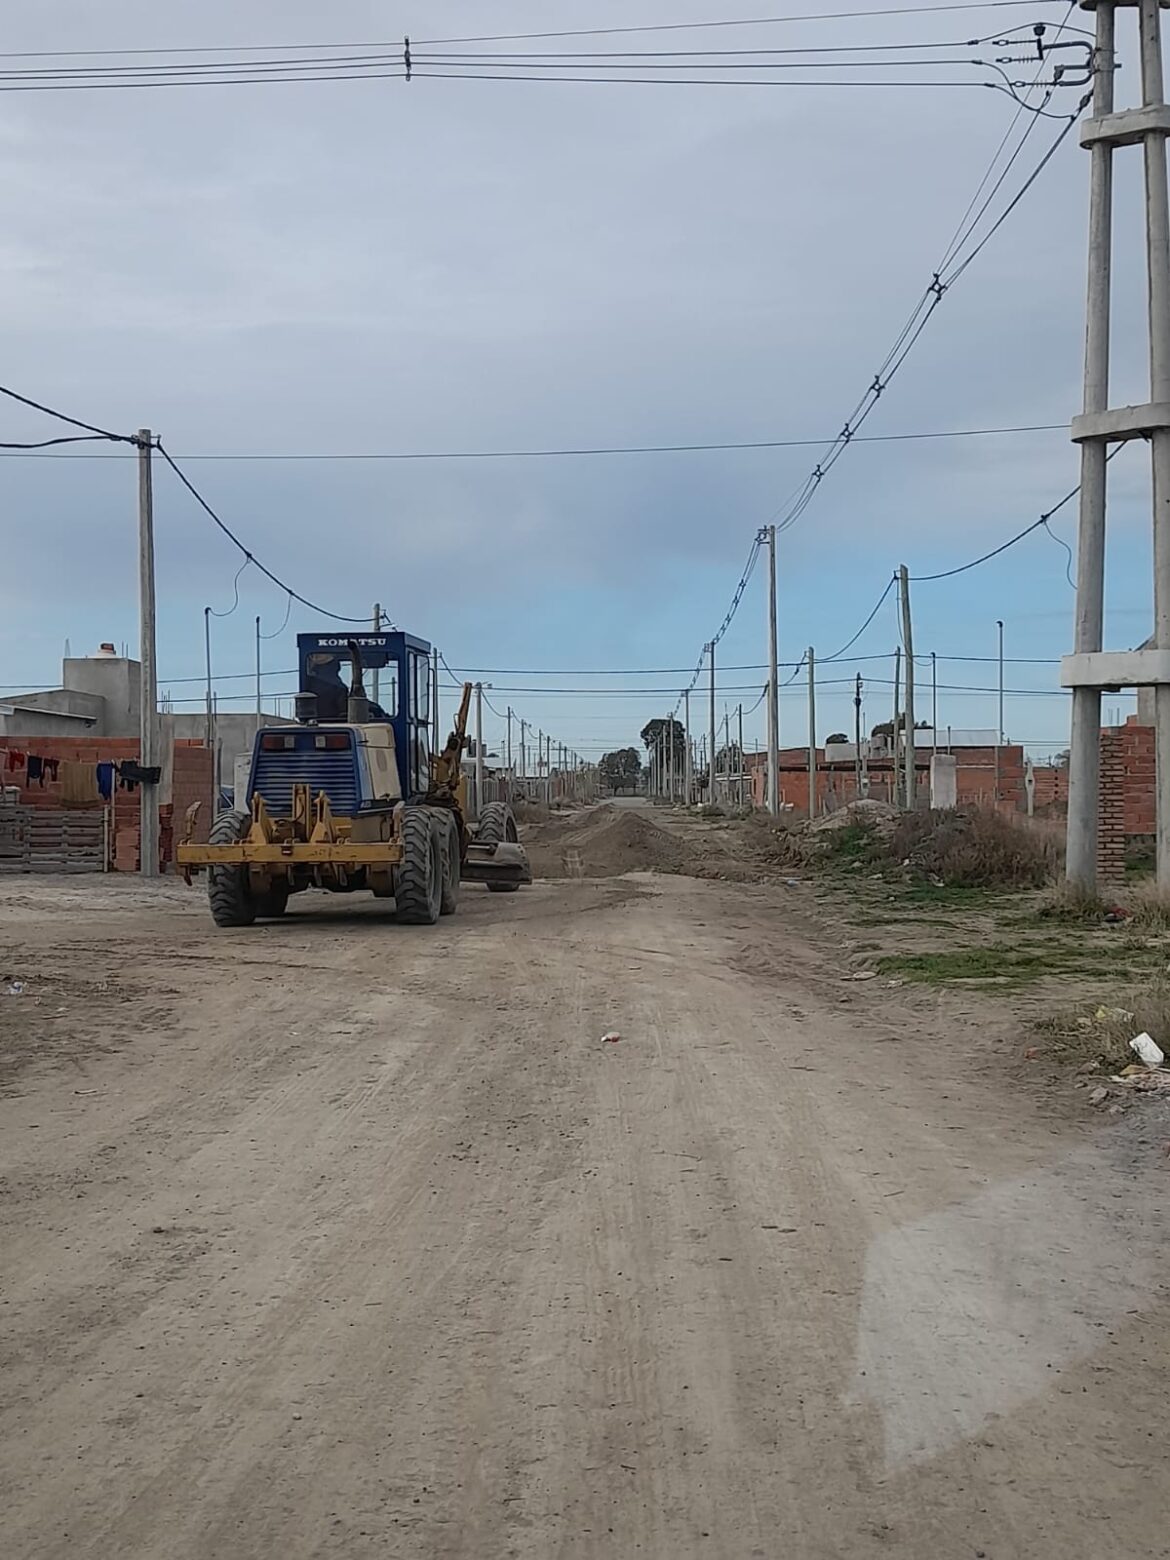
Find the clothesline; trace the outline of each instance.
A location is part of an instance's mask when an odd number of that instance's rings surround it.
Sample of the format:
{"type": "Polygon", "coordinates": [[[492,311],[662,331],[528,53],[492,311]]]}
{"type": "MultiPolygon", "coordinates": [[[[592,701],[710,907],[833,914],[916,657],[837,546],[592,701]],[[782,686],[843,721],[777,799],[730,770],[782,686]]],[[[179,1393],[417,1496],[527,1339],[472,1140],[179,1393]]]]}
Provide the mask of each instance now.
{"type": "Polygon", "coordinates": [[[38,787],[43,790],[47,780],[56,785],[60,777],[63,800],[77,804],[112,800],[116,781],[118,789],[132,792],[142,783],[158,783],[160,773],[157,767],[144,767],[134,760],[89,763],[39,755],[30,751],[12,748],[5,751],[4,774],[14,776],[24,771],[26,788],[38,787]]]}

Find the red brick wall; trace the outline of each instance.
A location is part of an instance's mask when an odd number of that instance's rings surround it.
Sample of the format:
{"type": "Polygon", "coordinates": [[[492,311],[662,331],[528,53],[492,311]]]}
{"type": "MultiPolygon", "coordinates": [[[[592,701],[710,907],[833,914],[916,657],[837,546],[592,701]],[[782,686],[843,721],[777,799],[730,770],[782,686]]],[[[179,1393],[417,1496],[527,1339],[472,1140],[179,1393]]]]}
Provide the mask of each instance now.
{"type": "MultiPolygon", "coordinates": [[[[958,799],[961,804],[991,806],[996,794],[996,756],[994,748],[964,748],[955,751],[958,799]]],[[[856,799],[856,772],[852,763],[825,764],[824,749],[818,749],[817,800],[818,811],[856,799]]],[[[808,812],[808,748],[791,748],[780,750],[780,799],[802,813],[808,812]]],[[[999,752],[999,806],[1004,811],[1024,810],[1026,804],[1024,784],[1025,758],[1021,745],[1005,745],[999,752]]],[[[892,765],[888,759],[868,762],[869,795],[880,800],[891,799],[892,765]]],[[[752,780],[753,799],[758,807],[765,806],[766,756],[749,754],[746,761],[752,780]]],[[[920,803],[926,805],[929,795],[929,748],[915,752],[920,803]]]]}
{"type": "MultiPolygon", "coordinates": [[[[214,813],[213,756],[200,742],[176,741],[173,752],[172,802],[160,806],[160,853],[162,865],[173,860],[174,818],[181,831],[187,807],[197,800],[202,803],[196,838],[204,841],[214,813]]],[[[96,737],[0,737],[0,754],[12,748],[46,758],[91,763],[137,759],[140,751],[139,740],[96,737]]],[[[114,790],[113,863],[115,870],[139,871],[139,831],[141,791],[114,790]]],[[[21,785],[20,803],[32,807],[57,808],[63,806],[60,778],[29,786],[24,771],[8,773],[0,757],[0,785],[21,785]]]]}
{"type": "Polygon", "coordinates": [[[1097,861],[1099,878],[1105,883],[1118,883],[1125,877],[1125,805],[1127,785],[1126,758],[1122,733],[1116,730],[1105,730],[1100,735],[1100,784],[1097,861]]]}

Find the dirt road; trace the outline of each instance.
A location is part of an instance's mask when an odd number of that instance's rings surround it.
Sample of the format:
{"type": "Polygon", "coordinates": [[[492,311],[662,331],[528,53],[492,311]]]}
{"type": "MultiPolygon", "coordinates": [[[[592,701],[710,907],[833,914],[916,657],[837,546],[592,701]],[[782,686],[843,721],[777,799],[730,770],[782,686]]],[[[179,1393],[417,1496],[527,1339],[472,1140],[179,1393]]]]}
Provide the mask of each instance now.
{"type": "Polygon", "coordinates": [[[1105,1560],[1168,1555],[1166,1162],[1134,1116],[1111,1128],[1056,1116],[1004,1078],[978,1025],[952,1029],[933,996],[844,981],[840,941],[795,890],[649,877],[542,884],[512,898],[466,889],[459,917],[432,929],[396,928],[382,904],[321,900],[244,934],[212,932],[199,893],[113,881],[0,887],[0,958],[25,992],[0,996],[3,1552],[17,1560],[302,1560],[317,1556],[553,1560],[774,1560],[1105,1560]]]}

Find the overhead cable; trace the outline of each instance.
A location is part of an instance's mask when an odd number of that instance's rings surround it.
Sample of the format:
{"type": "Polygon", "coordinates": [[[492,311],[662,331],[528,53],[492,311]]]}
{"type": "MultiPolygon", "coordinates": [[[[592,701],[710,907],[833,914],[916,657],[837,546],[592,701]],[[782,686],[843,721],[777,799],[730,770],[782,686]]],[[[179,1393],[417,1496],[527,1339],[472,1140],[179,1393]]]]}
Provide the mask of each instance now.
{"type": "MultiPolygon", "coordinates": [[[[749,451],[824,446],[827,438],[813,438],[623,446],[598,446],[472,450],[427,451],[213,452],[186,453],[179,457],[186,462],[199,461],[249,462],[254,461],[419,461],[519,459],[749,451]]],[[[1016,435],[1043,432],[1067,432],[1068,423],[862,435],[856,436],[854,443],[886,443],[1016,435]]],[[[126,458],[113,455],[106,457],[85,454],[57,458],[126,458]]],[[[41,446],[0,445],[4,449],[37,448],[41,446]]]]}
{"type": "MultiPolygon", "coordinates": [[[[537,40],[555,38],[602,36],[797,24],[810,21],[863,20],[879,18],[1011,9],[1057,4],[1060,0],[986,0],[982,3],[921,5],[883,8],[879,10],[854,10],[694,22],[645,24],[586,29],[416,40],[417,47],[471,43],[537,40]]],[[[226,46],[150,47],[0,51],[0,58],[63,58],[126,57],[150,55],[184,56],[215,53],[302,52],[310,50],[389,50],[398,47],[396,42],[382,40],[350,42],[272,43],[226,46]]]]}
{"type": "Polygon", "coordinates": [[[154,447],[185,488],[219,529],[244,556],[245,563],[250,562],[267,578],[294,599],[315,613],[339,622],[367,625],[368,615],[357,616],[337,614],[318,605],[296,591],[261,562],[245,545],[235,533],[216,512],[173,459],[160,440],[156,438],[154,447]]]}

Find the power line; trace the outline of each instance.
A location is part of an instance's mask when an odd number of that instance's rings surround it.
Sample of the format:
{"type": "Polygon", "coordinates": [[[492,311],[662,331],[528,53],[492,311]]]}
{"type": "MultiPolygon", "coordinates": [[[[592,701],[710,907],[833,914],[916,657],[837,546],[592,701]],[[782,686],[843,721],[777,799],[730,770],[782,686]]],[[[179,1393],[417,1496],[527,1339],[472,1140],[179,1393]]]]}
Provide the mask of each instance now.
{"type": "Polygon", "coordinates": [[[108,436],[103,434],[63,436],[40,441],[22,442],[0,442],[0,450],[11,451],[32,451],[43,450],[51,446],[70,445],[93,442],[108,442],[108,436]]]}
{"type": "MultiPolygon", "coordinates": [[[[1059,3],[1059,0],[986,0],[981,4],[946,4],[894,7],[877,10],[858,10],[699,22],[637,25],[564,31],[417,40],[416,47],[468,43],[536,40],[557,38],[781,25],[814,21],[882,18],[896,16],[913,16],[1042,6],[1059,3]]],[[[269,43],[253,45],[219,46],[103,48],[98,49],[1,51],[0,59],[128,57],[151,55],[182,56],[213,53],[302,52],[310,50],[397,50],[398,43],[382,40],[337,43],[319,42],[296,44],[269,43]]]]}
{"type": "MultiPolygon", "coordinates": [[[[749,451],[823,446],[828,440],[821,438],[666,444],[660,445],[530,448],[490,450],[335,452],[204,452],[181,455],[184,462],[201,461],[247,462],[284,461],[422,461],[523,459],[749,451]]],[[[1017,435],[1044,432],[1067,432],[1068,423],[1043,425],[1023,425],[868,435],[857,435],[853,443],[887,443],[1017,435]]],[[[42,458],[77,459],[127,459],[131,456],[81,454],[42,458]]],[[[35,449],[41,446],[0,445],[0,449],[35,449]]]]}
{"type": "Polygon", "coordinates": [[[294,599],[315,613],[339,622],[366,625],[369,615],[355,616],[337,614],[318,605],[296,591],[265,566],[244,544],[195,487],[162,444],[161,440],[156,439],[154,447],[182,484],[219,529],[244,556],[245,563],[251,563],[267,578],[294,599]]]}
{"type": "MultiPolygon", "coordinates": [[[[707,29],[781,25],[812,21],[859,20],[897,16],[918,16],[948,13],[1019,8],[1032,0],[984,0],[983,4],[943,4],[891,7],[875,10],[847,10],[779,16],[620,26],[612,27],[418,40],[418,47],[452,44],[531,40],[641,33],[655,33],[707,29]]],[[[1057,4],[1061,0],[1035,0],[1040,4],[1057,4]]]]}
{"type": "Polygon", "coordinates": [[[136,436],[119,434],[103,428],[76,419],[46,405],[33,400],[7,387],[0,386],[0,394],[31,409],[105,440],[135,445],[139,442],[136,436]]]}
{"type": "Polygon", "coordinates": [[[896,581],[896,575],[891,577],[874,607],[861,626],[839,651],[832,656],[826,658],[827,662],[842,659],[846,653],[862,636],[872,623],[891,592],[896,581]]]}
{"type": "MultiPolygon", "coordinates": [[[[988,552],[960,566],[924,576],[910,576],[913,583],[931,582],[952,577],[966,572],[998,556],[1041,527],[1046,529],[1051,518],[1079,494],[1081,485],[1078,483],[1051,508],[1006,541],[988,552]]],[[[1107,457],[1107,462],[1112,460],[1124,446],[1119,443],[1113,446],[1107,457]]]]}

